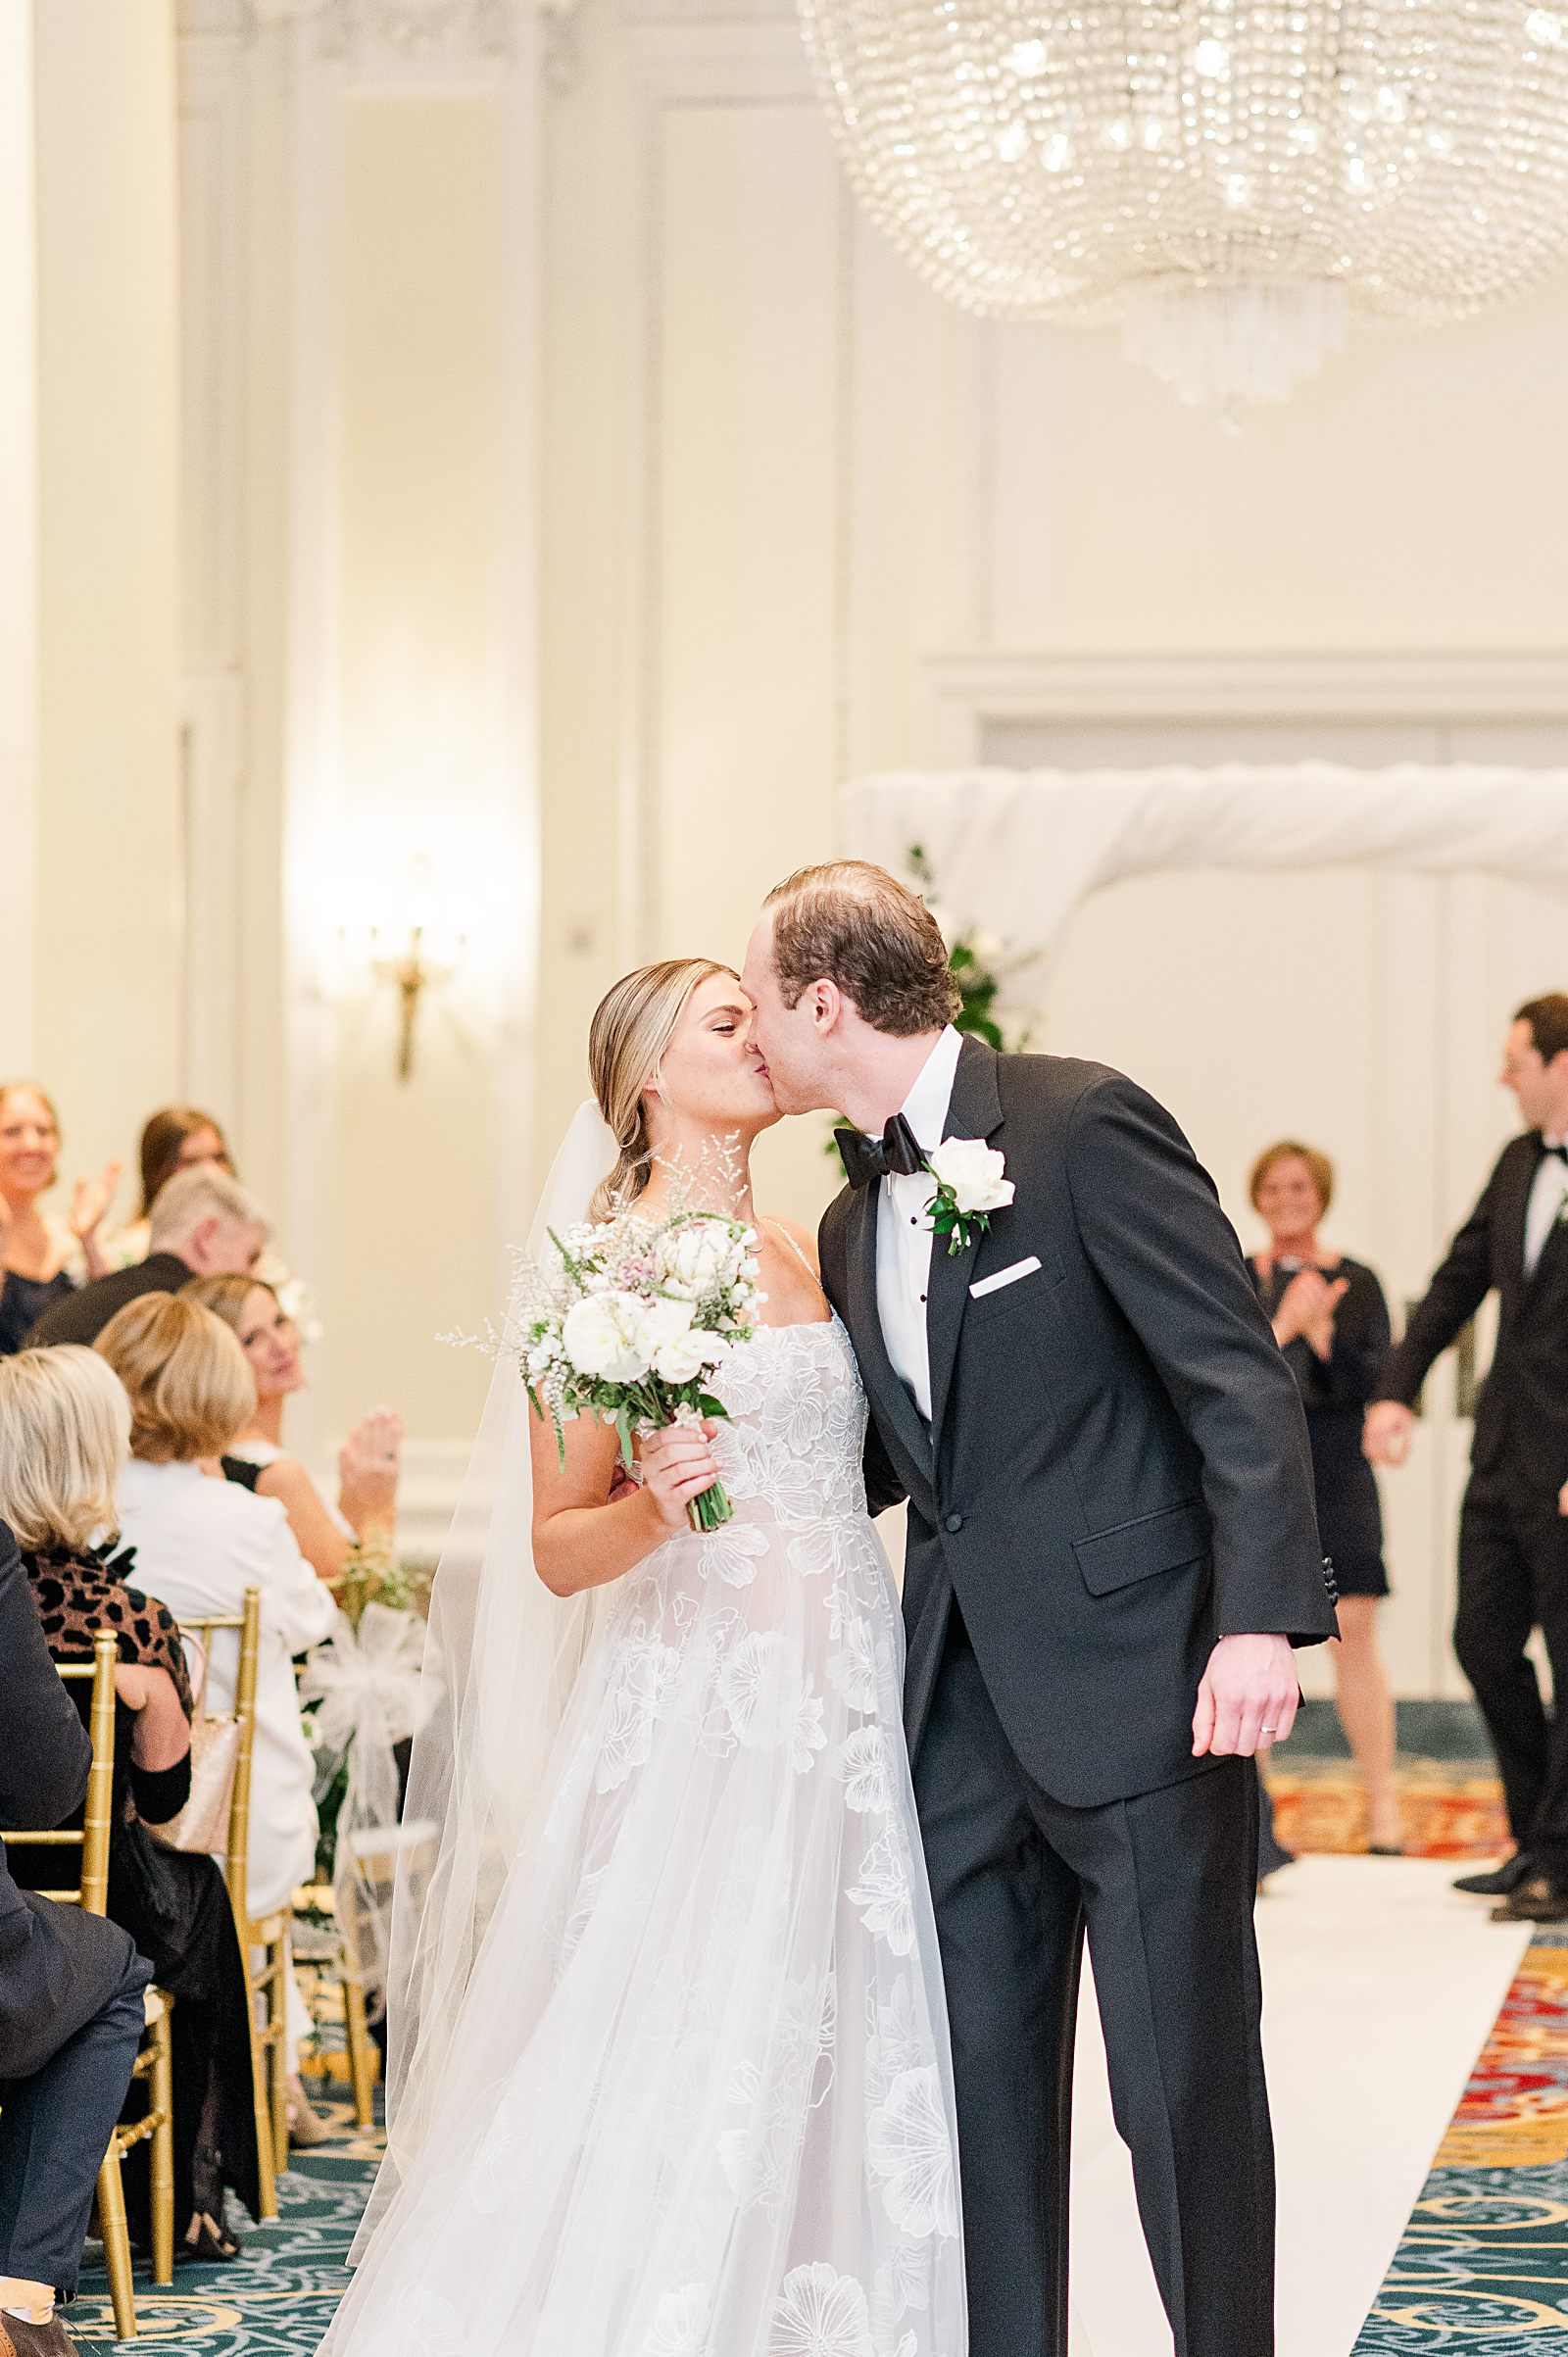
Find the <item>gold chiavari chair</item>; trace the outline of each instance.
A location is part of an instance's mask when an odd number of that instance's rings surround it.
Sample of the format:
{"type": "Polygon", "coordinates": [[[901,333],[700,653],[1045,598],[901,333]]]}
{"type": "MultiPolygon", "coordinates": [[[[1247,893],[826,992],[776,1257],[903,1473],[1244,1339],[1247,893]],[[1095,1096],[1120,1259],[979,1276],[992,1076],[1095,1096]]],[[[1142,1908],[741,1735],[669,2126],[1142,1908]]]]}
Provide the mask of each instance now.
{"type": "MultiPolygon", "coordinates": [[[[148,2042],[138,2054],[131,2076],[148,2082],[148,2106],[141,2120],[117,2127],[98,2176],[98,2202],[117,2333],[122,2340],[137,2335],[129,2242],[121,2171],[124,2156],[138,2141],[150,2140],[153,2280],[162,2287],[173,2281],[173,2174],[171,2012],[173,1999],[151,1987],[143,1994],[148,2042]]],[[[74,1883],[38,1893],[60,1903],[77,1903],[87,1914],[106,1915],[113,1806],[116,1717],[115,1673],[120,1655],[115,1633],[101,1630],[95,1637],[93,1663],[57,1665],[63,1681],[92,1681],[89,1726],[92,1757],[81,1831],[12,1832],[11,1841],[78,1851],[78,1872],[74,1883]]]]}
{"type": "Polygon", "coordinates": [[[278,2217],[275,2177],[288,2166],[286,2018],[287,1909],[277,1911],[259,1922],[250,1917],[247,1889],[251,1782],[260,1643],[260,1589],[246,1589],[241,1614],[183,1618],[180,1629],[200,1642],[210,1656],[213,1634],[229,1631],[237,1634],[239,1648],[232,1716],[239,1728],[224,1863],[225,1878],[246,1973],[261,2208],[264,2221],[278,2217]],[[263,1954],[260,1969],[254,1961],[257,1949],[263,1954]]]}

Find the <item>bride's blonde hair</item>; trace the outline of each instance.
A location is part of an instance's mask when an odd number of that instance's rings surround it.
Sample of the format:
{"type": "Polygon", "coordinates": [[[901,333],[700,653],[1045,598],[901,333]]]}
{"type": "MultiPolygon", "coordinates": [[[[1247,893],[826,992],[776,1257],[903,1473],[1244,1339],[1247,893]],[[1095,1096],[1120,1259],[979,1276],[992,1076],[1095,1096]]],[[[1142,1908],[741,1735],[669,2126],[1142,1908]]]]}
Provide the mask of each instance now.
{"type": "Polygon", "coordinates": [[[694,992],[710,977],[735,971],[720,961],[690,958],[664,960],[639,967],[616,982],[600,1002],[591,1023],[588,1051],[590,1078],[601,1110],[618,1145],[617,1162],[594,1193],[589,1209],[592,1220],[611,1218],[648,1188],[654,1155],[643,1093],[656,1071],[694,992]]]}

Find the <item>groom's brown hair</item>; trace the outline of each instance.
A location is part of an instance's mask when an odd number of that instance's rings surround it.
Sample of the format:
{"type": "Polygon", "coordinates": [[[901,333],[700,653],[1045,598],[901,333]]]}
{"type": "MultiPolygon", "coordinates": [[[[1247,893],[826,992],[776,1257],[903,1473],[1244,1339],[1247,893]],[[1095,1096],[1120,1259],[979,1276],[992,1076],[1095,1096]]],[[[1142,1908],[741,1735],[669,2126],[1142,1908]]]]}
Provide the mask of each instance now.
{"type": "Polygon", "coordinates": [[[947,948],[938,924],[920,897],[884,869],[863,860],[839,860],[799,869],[770,893],[764,907],[774,911],[773,959],[785,1005],[793,1008],[811,982],[829,978],[873,1028],[898,1038],[939,1030],[960,1010],[961,999],[949,967],[947,948]]]}

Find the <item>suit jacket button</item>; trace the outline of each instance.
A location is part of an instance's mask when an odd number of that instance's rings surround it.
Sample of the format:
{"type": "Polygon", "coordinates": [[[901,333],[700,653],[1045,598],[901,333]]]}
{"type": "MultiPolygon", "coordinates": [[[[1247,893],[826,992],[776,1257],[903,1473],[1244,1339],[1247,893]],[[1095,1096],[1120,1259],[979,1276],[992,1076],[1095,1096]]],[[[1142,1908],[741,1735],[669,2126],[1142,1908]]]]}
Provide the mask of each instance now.
{"type": "Polygon", "coordinates": [[[949,1514],[946,1518],[944,1527],[949,1534],[957,1534],[963,1527],[964,1517],[959,1513],[955,1512],[949,1514]]]}

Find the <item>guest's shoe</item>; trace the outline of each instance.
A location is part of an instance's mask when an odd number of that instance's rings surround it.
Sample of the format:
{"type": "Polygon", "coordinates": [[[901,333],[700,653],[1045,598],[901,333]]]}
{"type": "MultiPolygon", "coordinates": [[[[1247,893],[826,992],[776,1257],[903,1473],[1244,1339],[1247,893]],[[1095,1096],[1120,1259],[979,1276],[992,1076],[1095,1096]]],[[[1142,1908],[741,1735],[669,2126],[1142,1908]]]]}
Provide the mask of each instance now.
{"type": "Polygon", "coordinates": [[[1516,1890],[1530,1872],[1530,1861],[1523,1851],[1516,1851],[1494,1868],[1457,1878],[1451,1887],[1458,1892],[1485,1897],[1506,1897],[1516,1890]]]}
{"type": "Polygon", "coordinates": [[[330,2124],[313,2107],[302,2089],[290,2093],[287,2105],[287,2127],[290,2145],[298,2149],[311,2149],[327,2140],[331,2134],[330,2124]]]}
{"type": "Polygon", "coordinates": [[[78,2345],[68,2334],[57,2312],[46,2325],[36,2325],[8,2311],[0,2311],[0,2357],[82,2357],[78,2345]]]}
{"type": "Polygon", "coordinates": [[[1383,1858],[1402,1857],[1408,1854],[1402,1842],[1391,1844],[1369,1842],[1367,1854],[1383,1858]]]}
{"type": "Polygon", "coordinates": [[[1525,1922],[1547,1924],[1568,1920],[1568,1891],[1554,1884],[1542,1874],[1530,1873],[1491,1913],[1491,1920],[1497,1922],[1525,1922]]]}
{"type": "Polygon", "coordinates": [[[241,2254],[243,2247],[241,2240],[230,2233],[221,2219],[204,2210],[193,2217],[184,2236],[176,2244],[174,2254],[176,2264],[207,2264],[231,2262],[241,2254]]]}

